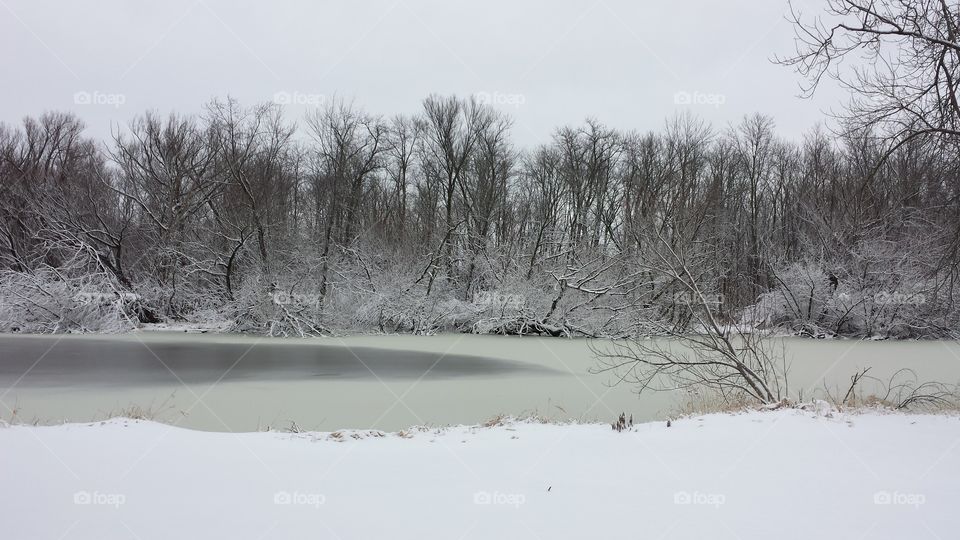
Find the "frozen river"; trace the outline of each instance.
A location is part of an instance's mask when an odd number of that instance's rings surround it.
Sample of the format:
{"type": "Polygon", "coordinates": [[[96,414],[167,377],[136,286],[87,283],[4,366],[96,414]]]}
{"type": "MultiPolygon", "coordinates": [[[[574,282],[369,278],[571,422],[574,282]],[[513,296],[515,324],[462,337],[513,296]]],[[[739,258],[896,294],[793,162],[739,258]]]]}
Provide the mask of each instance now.
{"type": "MultiPolygon", "coordinates": [[[[611,386],[608,375],[589,373],[596,364],[587,340],[461,335],[421,336],[362,336],[305,340],[283,340],[246,336],[146,333],[120,336],[0,336],[0,417],[6,420],[47,423],[103,419],[136,407],[150,411],[158,420],[195,429],[221,431],[252,431],[268,427],[287,428],[294,422],[302,429],[329,431],[342,428],[369,428],[393,431],[415,425],[476,424],[500,414],[537,414],[548,418],[610,421],[622,411],[638,420],[665,418],[675,411],[683,397],[669,393],[636,395],[630,386],[611,386]]],[[[871,367],[873,376],[884,377],[903,367],[914,369],[921,379],[953,383],[960,381],[960,347],[954,342],[914,342],[817,341],[788,338],[783,341],[791,363],[792,393],[802,387],[806,396],[825,387],[842,387],[857,368],[871,367]]]]}

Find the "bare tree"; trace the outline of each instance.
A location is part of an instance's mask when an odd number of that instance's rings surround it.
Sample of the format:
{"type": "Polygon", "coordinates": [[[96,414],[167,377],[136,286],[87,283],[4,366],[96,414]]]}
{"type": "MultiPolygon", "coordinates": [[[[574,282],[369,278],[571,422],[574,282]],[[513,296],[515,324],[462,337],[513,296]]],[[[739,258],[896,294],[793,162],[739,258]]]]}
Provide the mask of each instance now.
{"type": "Polygon", "coordinates": [[[333,245],[347,246],[354,240],[353,236],[362,229],[360,208],[368,189],[373,181],[373,175],[383,167],[383,154],[387,146],[388,131],[386,126],[379,118],[368,114],[341,100],[335,100],[308,117],[307,121],[317,145],[317,169],[313,188],[317,215],[323,215],[322,247],[321,256],[322,262],[320,294],[324,298],[328,289],[328,273],[333,245]]]}
{"type": "Polygon", "coordinates": [[[427,288],[428,296],[443,258],[449,279],[453,276],[453,239],[462,220],[456,216],[454,206],[456,194],[474,151],[475,144],[491,118],[490,111],[479,104],[472,98],[465,100],[451,97],[430,96],[423,102],[426,128],[424,139],[424,147],[430,161],[436,167],[435,172],[442,176],[443,184],[444,223],[446,229],[439,246],[433,256],[428,269],[429,278],[427,288]]]}
{"type": "Polygon", "coordinates": [[[932,135],[957,139],[960,135],[960,12],[956,3],[946,0],[825,0],[822,14],[808,18],[791,6],[791,21],[796,29],[797,48],[795,55],[778,59],[780,63],[795,67],[808,81],[803,91],[813,93],[826,75],[833,78],[854,94],[846,112],[842,116],[851,130],[878,129],[891,141],[884,153],[888,156],[901,145],[917,137],[932,135]]]}
{"type": "Polygon", "coordinates": [[[268,242],[269,230],[280,217],[283,203],[288,200],[288,193],[292,188],[290,177],[286,174],[287,154],[294,127],[285,125],[278,106],[271,104],[264,104],[248,110],[244,109],[232,98],[224,102],[215,100],[208,104],[208,125],[215,148],[218,167],[224,182],[219,199],[223,207],[236,205],[243,209],[244,216],[234,218],[232,227],[241,239],[248,226],[255,233],[261,271],[269,276],[270,256],[268,242]]]}
{"type": "Polygon", "coordinates": [[[709,305],[716,327],[733,333],[708,341],[710,358],[721,358],[752,336],[736,336],[739,325],[771,326],[807,335],[911,337],[949,336],[960,323],[960,154],[947,134],[916,137],[891,150],[879,125],[849,129],[837,137],[817,129],[797,145],[778,138],[771,118],[755,115],[722,132],[691,114],[679,115],[651,133],[622,132],[592,121],[559,129],[545,144],[526,151],[512,144],[509,117],[467,99],[430,96],[420,114],[384,120],[340,99],[309,113],[303,128],[284,119],[277,105],[243,106],[231,99],[211,102],[200,117],[142,115],[105,146],[83,136],[83,124],[73,115],[51,113],[14,127],[0,126],[0,269],[0,303],[35,314],[41,329],[91,328],[92,309],[49,297],[92,286],[139,298],[110,311],[111,320],[219,317],[244,330],[297,336],[354,328],[428,333],[440,330],[627,338],[654,333],[705,333],[711,320],[703,306],[674,298],[694,284],[707,296],[722,295],[723,302],[709,305]],[[679,256],[689,275],[681,272],[672,254],[679,256]]]}
{"type": "Polygon", "coordinates": [[[390,144],[387,150],[390,157],[390,163],[387,168],[392,184],[392,201],[391,210],[393,218],[391,225],[392,233],[396,241],[403,241],[408,218],[407,214],[409,205],[408,198],[411,185],[411,176],[415,165],[415,155],[423,134],[424,125],[421,120],[401,115],[397,115],[391,120],[389,130],[390,144]]]}
{"type": "Polygon", "coordinates": [[[181,317],[180,309],[175,300],[182,266],[186,263],[184,249],[192,232],[191,225],[207,204],[211,196],[223,186],[215,178],[214,144],[208,139],[208,133],[198,126],[194,119],[172,115],[164,122],[154,114],[148,113],[131,122],[127,134],[117,133],[114,138],[115,147],[111,156],[120,169],[119,183],[110,186],[115,192],[134,205],[151,230],[151,244],[156,251],[154,260],[158,270],[154,275],[161,286],[169,288],[164,308],[172,316],[181,317]]]}
{"type": "Polygon", "coordinates": [[[599,360],[599,367],[594,371],[614,373],[617,383],[635,384],[639,392],[699,388],[711,389],[726,402],[738,403],[745,400],[768,404],[782,400],[788,390],[786,377],[787,367],[784,357],[773,348],[769,340],[738,324],[729,325],[720,320],[717,309],[723,298],[702,286],[702,282],[693,269],[703,261],[684,250],[675,249],[667,239],[657,235],[657,248],[648,252],[648,262],[642,263],[670,284],[675,304],[695,323],[691,328],[665,324],[653,317],[653,333],[674,339],[668,340],[648,340],[644,338],[606,341],[599,345],[593,345],[599,360]]]}

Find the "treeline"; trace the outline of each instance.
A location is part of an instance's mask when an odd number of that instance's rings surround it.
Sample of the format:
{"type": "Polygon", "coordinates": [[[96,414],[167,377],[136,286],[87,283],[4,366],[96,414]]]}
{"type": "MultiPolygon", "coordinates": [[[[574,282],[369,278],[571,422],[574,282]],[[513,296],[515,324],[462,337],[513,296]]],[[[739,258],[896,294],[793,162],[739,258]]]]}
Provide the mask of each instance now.
{"type": "Polygon", "coordinates": [[[333,101],[293,123],[276,104],[245,107],[233,100],[212,101],[199,116],[142,114],[105,143],[85,136],[83,122],[71,114],[51,113],[0,129],[0,331],[119,331],[141,323],[187,321],[276,335],[302,335],[354,331],[418,332],[459,331],[604,336],[638,335],[662,328],[689,332],[691,295],[708,299],[719,323],[779,327],[812,335],[923,337],[952,335],[960,319],[955,297],[960,257],[960,153],[955,143],[938,137],[915,137],[891,151],[883,139],[859,129],[838,136],[820,129],[793,143],[777,137],[773,120],[759,114],[719,130],[690,115],[677,116],[656,133],[621,132],[593,120],[559,129],[541,146],[524,150],[511,143],[511,118],[471,99],[430,96],[417,116],[377,117],[346,101],[333,101]]]}

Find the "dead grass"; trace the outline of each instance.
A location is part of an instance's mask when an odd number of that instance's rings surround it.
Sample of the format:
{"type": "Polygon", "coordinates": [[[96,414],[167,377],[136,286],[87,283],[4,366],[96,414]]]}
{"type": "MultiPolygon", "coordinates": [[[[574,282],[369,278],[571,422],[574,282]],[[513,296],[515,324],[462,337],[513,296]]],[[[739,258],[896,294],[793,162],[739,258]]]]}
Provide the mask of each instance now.
{"type": "Polygon", "coordinates": [[[107,419],[120,417],[134,420],[170,423],[165,417],[171,414],[183,416],[187,415],[186,411],[180,410],[175,405],[176,392],[172,392],[169,396],[159,403],[152,402],[145,406],[137,404],[130,404],[125,407],[110,411],[106,416],[107,419]]]}
{"type": "Polygon", "coordinates": [[[757,409],[757,405],[753,402],[742,398],[738,399],[725,398],[717,393],[697,391],[686,391],[681,401],[675,408],[669,418],[677,418],[697,416],[718,413],[734,413],[757,409]]]}

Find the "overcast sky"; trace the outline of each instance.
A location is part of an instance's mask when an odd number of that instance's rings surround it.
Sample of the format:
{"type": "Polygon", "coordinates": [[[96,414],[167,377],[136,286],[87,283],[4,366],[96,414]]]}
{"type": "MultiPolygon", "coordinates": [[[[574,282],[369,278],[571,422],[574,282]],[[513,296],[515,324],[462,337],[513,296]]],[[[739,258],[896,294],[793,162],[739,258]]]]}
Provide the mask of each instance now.
{"type": "Polygon", "coordinates": [[[828,86],[813,100],[798,99],[798,74],[768,61],[775,54],[792,52],[793,32],[784,17],[788,6],[782,0],[733,0],[641,1],[637,0],[525,1],[486,0],[479,2],[408,0],[343,1],[131,0],[0,0],[0,49],[2,53],[0,120],[10,123],[47,110],[74,110],[87,122],[91,135],[102,137],[143,110],[197,112],[208,99],[229,94],[246,103],[275,100],[288,101],[290,117],[298,117],[308,105],[336,95],[353,99],[372,113],[416,112],[428,93],[476,95],[511,113],[515,119],[514,139],[523,146],[544,142],[556,126],[579,123],[589,115],[617,128],[656,129],[678,110],[691,109],[721,128],[755,111],[775,116],[780,135],[794,139],[825,117],[823,112],[840,103],[843,94],[828,86]]]}

